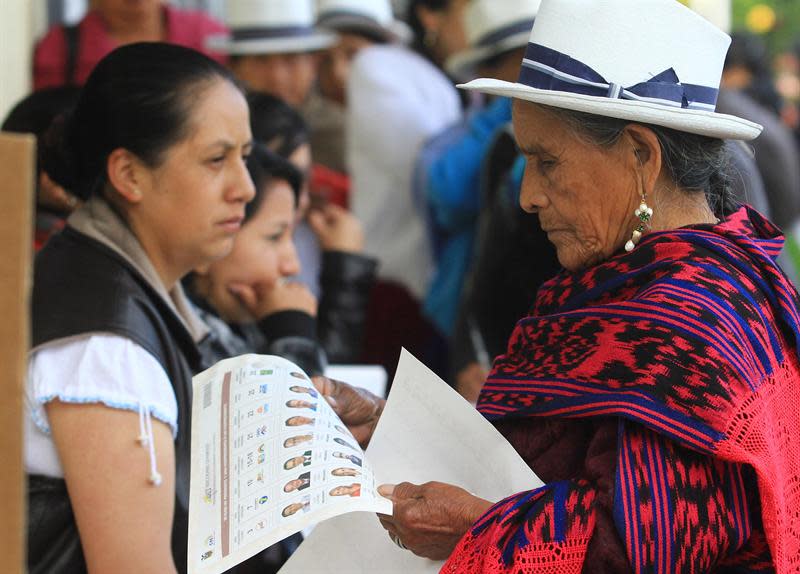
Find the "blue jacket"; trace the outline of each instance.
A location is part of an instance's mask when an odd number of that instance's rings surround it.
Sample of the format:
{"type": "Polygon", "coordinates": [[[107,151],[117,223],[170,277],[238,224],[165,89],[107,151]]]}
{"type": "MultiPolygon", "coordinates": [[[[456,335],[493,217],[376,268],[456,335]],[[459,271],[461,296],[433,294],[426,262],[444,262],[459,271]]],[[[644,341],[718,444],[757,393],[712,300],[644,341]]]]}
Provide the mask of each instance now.
{"type": "Polygon", "coordinates": [[[499,98],[470,117],[466,122],[455,126],[428,142],[422,150],[418,164],[418,174],[429,210],[429,223],[434,249],[436,269],[424,303],[424,312],[445,335],[451,335],[455,323],[462,287],[471,263],[477,223],[481,205],[481,178],[484,159],[490,149],[497,131],[511,121],[511,100],[506,98],[499,98]]]}

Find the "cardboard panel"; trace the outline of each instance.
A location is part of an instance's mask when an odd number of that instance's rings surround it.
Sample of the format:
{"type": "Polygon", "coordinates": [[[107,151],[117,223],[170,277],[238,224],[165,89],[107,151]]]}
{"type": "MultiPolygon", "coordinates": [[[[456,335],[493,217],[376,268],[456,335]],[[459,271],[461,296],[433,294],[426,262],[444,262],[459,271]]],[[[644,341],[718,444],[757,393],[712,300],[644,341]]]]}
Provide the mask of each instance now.
{"type": "Polygon", "coordinates": [[[29,298],[31,282],[32,247],[33,190],[35,171],[35,138],[24,135],[0,134],[0,180],[2,188],[0,207],[0,318],[0,398],[0,490],[3,494],[0,516],[0,552],[3,572],[14,573],[23,571],[25,552],[25,494],[22,455],[23,428],[22,393],[29,339],[29,298]]]}

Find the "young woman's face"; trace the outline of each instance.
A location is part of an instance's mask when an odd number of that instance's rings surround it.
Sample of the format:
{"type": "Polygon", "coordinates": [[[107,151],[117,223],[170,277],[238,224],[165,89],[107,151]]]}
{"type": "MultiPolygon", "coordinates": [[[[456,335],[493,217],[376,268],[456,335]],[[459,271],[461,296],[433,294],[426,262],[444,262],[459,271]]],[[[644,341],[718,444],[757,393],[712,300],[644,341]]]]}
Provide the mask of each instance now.
{"type": "Polygon", "coordinates": [[[136,183],[141,200],[126,207],[134,231],[163,278],[176,280],[198,266],[206,265],[230,252],[243,221],[245,205],[254,197],[254,189],[245,162],[252,145],[247,102],[239,90],[227,81],[220,79],[201,91],[190,113],[186,137],[168,149],[159,166],[155,168],[140,166],[136,183]]]}
{"type": "Polygon", "coordinates": [[[281,279],[298,274],[300,267],[292,237],[295,218],[295,202],[293,190],[286,181],[275,179],[267,183],[268,188],[262,191],[265,195],[255,214],[245,223],[236,237],[230,254],[211,264],[205,277],[206,295],[214,308],[227,322],[242,323],[253,319],[230,287],[236,285],[247,285],[257,290],[268,289],[275,286],[281,279]]]}

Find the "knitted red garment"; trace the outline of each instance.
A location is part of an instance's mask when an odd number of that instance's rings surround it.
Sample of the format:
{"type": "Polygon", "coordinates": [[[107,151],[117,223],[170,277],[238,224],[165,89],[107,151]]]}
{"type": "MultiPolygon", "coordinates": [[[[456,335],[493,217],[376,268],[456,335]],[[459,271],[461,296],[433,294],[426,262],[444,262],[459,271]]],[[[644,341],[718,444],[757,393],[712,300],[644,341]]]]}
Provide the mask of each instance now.
{"type": "MultiPolygon", "coordinates": [[[[499,357],[479,399],[479,410],[492,421],[617,418],[618,423],[613,515],[614,528],[634,572],[709,572],[724,567],[740,572],[800,573],[800,313],[797,292],[773,261],[784,243],[779,231],[755,212],[745,207],[723,223],[648,234],[636,249],[587,271],[559,276],[542,288],[532,315],[518,323],[505,356],[499,357]]],[[[598,524],[598,483],[579,474],[500,501],[464,535],[442,572],[511,572],[518,573],[581,572],[598,524]]]]}

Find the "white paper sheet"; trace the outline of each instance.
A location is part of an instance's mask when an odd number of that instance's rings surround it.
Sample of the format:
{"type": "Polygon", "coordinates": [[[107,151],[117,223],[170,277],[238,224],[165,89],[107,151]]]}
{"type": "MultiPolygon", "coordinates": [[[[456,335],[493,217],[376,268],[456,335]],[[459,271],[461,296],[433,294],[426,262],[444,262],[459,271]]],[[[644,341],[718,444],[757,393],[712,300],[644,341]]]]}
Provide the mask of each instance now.
{"type": "MultiPolygon", "coordinates": [[[[515,493],[539,487],[542,483],[499,432],[457,393],[409,353],[403,350],[387,404],[366,454],[375,471],[379,483],[397,483],[406,481],[418,484],[433,481],[455,484],[487,500],[498,501],[515,493]]],[[[336,517],[318,525],[283,568],[279,574],[354,574],[379,572],[388,574],[431,573],[439,571],[441,564],[423,559],[399,548],[391,541],[374,514],[358,512],[336,517]]]]}
{"type": "Polygon", "coordinates": [[[329,378],[335,380],[344,381],[353,386],[363,388],[382,398],[386,398],[387,378],[387,372],[381,365],[330,365],[325,370],[324,375],[329,378]]]}
{"type": "Polygon", "coordinates": [[[372,468],[358,444],[308,378],[294,364],[279,357],[246,355],[223,361],[193,378],[192,461],[192,478],[190,494],[188,570],[190,574],[219,574],[266,547],[312,524],[351,511],[391,512],[391,502],[377,494],[372,468]]]}

